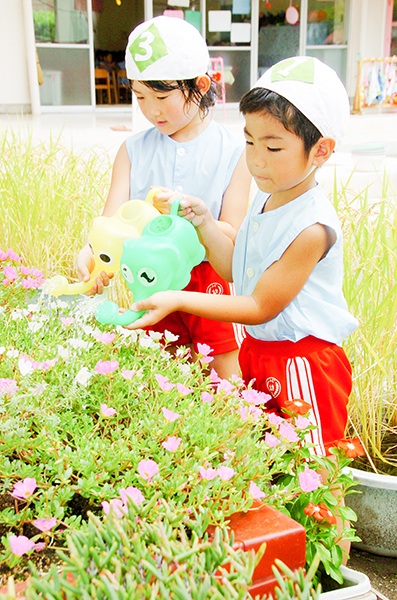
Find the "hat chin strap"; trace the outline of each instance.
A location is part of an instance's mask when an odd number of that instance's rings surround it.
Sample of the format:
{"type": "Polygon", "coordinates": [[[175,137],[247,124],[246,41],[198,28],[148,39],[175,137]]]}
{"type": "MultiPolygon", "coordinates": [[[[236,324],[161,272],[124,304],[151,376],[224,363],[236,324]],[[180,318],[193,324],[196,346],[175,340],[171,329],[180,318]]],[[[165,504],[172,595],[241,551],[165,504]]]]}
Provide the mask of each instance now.
{"type": "Polygon", "coordinates": [[[316,170],[318,166],[313,164],[307,175],[304,176],[294,187],[298,185],[304,181],[316,170]]]}

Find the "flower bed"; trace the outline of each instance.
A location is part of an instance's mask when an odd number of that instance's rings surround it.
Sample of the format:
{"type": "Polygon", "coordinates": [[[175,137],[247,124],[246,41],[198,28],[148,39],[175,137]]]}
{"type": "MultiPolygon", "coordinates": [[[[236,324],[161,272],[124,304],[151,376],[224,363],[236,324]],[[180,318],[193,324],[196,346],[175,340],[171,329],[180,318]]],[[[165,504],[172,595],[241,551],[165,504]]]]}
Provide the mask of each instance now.
{"type": "MultiPolygon", "coordinates": [[[[336,450],[336,462],[312,455],[309,446],[302,442],[311,427],[303,414],[306,408],[296,401],[287,420],[264,412],[267,395],[246,388],[240,379],[220,380],[214,371],[209,372],[212,350],[203,344],[199,362],[191,362],[185,348],[172,357],[165,349],[173,340],[171,335],[161,345],[157,335],[99,326],[92,317],[97,300],[88,298],[74,305],[40,295],[22,282],[27,276],[20,257],[8,250],[0,255],[0,324],[2,332],[0,355],[0,525],[2,539],[0,571],[4,584],[8,575],[26,570],[29,561],[60,547],[67,555],[80,554],[93,526],[109,528],[100,524],[105,514],[118,536],[121,530],[115,523],[128,523],[128,510],[143,527],[155,528],[166,521],[180,532],[173,537],[193,548],[195,539],[205,540],[208,525],[223,526],[235,512],[251,510],[254,500],[262,500],[303,524],[307,533],[307,563],[319,551],[324,570],[341,582],[341,557],[334,517],[336,500],[329,490],[337,484],[345,495],[353,480],[341,471],[351,460],[336,450]],[[327,467],[330,480],[324,484],[315,469],[327,467]]],[[[355,517],[349,508],[340,508],[341,515],[348,521],[355,517]]],[[[342,537],[353,538],[354,532],[345,527],[342,537]]],[[[95,547],[85,558],[96,562],[95,547]]],[[[143,583],[139,568],[132,577],[143,583]]],[[[87,567],[85,577],[95,578],[87,567]]]]}

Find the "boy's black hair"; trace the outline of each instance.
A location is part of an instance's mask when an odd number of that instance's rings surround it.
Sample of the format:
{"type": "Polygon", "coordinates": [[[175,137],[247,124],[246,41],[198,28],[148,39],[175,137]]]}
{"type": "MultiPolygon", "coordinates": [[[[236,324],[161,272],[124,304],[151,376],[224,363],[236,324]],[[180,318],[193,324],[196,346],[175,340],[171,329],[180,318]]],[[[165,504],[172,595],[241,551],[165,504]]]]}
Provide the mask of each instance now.
{"type": "Polygon", "coordinates": [[[215,105],[219,94],[218,88],[219,88],[218,84],[211,77],[211,85],[207,92],[203,95],[197,84],[197,78],[173,81],[140,81],[140,83],[157,92],[168,92],[176,89],[180,90],[183,94],[187,104],[196,103],[206,116],[208,113],[210,108],[215,105]]]}
{"type": "Polygon", "coordinates": [[[257,113],[269,113],[284,125],[285,128],[299,137],[303,141],[305,154],[307,157],[311,149],[322,136],[320,132],[317,128],[302,112],[286,99],[277,93],[264,88],[253,88],[242,97],[239,107],[240,111],[243,115],[257,113]]]}

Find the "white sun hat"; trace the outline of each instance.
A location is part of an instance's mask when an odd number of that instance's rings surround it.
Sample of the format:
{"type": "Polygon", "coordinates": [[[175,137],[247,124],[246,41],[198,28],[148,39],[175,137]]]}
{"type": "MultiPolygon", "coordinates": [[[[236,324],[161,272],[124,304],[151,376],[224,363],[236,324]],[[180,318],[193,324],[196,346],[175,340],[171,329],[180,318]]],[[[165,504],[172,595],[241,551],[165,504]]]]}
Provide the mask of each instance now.
{"type": "Polygon", "coordinates": [[[177,18],[162,16],[158,16],[137,26],[130,34],[126,50],[126,63],[127,77],[132,80],[149,81],[170,81],[192,79],[207,72],[209,67],[210,59],[206,43],[197,29],[185,20],[177,18]]]}
{"type": "Polygon", "coordinates": [[[275,92],[286,99],[303,113],[309,121],[313,123],[324,137],[329,137],[335,140],[336,144],[335,148],[339,147],[346,132],[350,113],[349,99],[345,87],[335,71],[330,67],[316,58],[304,56],[289,58],[277,63],[265,72],[253,87],[265,88],[275,92]]]}

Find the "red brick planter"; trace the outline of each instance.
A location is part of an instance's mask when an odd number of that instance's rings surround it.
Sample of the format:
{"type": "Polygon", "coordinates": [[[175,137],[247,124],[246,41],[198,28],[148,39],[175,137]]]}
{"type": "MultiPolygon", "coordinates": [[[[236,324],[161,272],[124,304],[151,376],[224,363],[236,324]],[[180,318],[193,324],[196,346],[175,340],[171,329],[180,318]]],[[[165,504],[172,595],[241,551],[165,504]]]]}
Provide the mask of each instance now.
{"type": "MultiPolygon", "coordinates": [[[[306,534],[303,526],[274,508],[257,503],[255,509],[247,512],[235,513],[231,518],[229,526],[235,536],[234,547],[248,551],[253,549],[257,551],[263,542],[266,542],[266,550],[261,560],[254,571],[253,583],[249,590],[252,596],[272,593],[277,582],[273,575],[272,566],[276,558],[284,562],[292,571],[305,566],[305,548],[306,534]]],[[[16,597],[20,600],[24,599],[24,592],[28,580],[16,584],[16,597]]],[[[7,586],[0,589],[0,594],[7,594],[7,586]]],[[[73,575],[68,572],[68,581],[73,582],[73,575]]],[[[215,528],[209,528],[210,536],[215,528]]]]}

